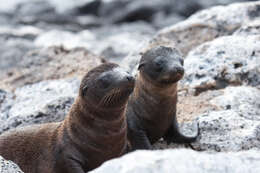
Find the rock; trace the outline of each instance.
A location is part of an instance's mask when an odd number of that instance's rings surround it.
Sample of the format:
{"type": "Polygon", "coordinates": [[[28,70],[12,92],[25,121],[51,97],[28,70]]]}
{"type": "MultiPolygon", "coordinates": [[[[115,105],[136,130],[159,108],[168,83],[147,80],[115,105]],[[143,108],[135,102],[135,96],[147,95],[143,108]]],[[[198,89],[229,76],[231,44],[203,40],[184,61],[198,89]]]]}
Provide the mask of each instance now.
{"type": "Polygon", "coordinates": [[[95,46],[92,50],[97,54],[99,55],[100,54],[109,60],[120,64],[124,61],[125,61],[127,55],[132,54],[139,54],[140,52],[140,47],[142,47],[150,38],[155,32],[154,28],[153,28],[148,24],[143,22],[139,22],[137,23],[129,24],[125,24],[118,26],[114,25],[116,26],[103,27],[102,29],[96,30],[95,29],[95,34],[97,37],[97,41],[95,46]]]}
{"type": "Polygon", "coordinates": [[[103,27],[99,29],[90,30],[86,30],[76,33],[72,33],[64,31],[60,31],[56,30],[47,32],[39,36],[35,41],[35,45],[41,47],[41,46],[46,47],[55,45],[56,46],[61,45],[67,48],[84,47],[90,50],[96,54],[102,56],[111,61],[119,63],[122,63],[122,59],[130,53],[135,53],[140,52],[140,47],[147,42],[151,36],[155,31],[151,26],[147,24],[142,22],[138,22],[138,23],[118,25],[114,25],[103,27]]]}
{"type": "Polygon", "coordinates": [[[198,141],[192,145],[195,149],[199,150],[208,151],[235,151],[248,150],[254,148],[259,149],[260,143],[260,90],[252,87],[241,86],[239,87],[228,87],[223,90],[223,94],[211,100],[210,103],[220,108],[220,110],[215,111],[211,111],[203,114],[197,117],[197,122],[199,123],[200,131],[200,136],[198,141]]]}
{"type": "Polygon", "coordinates": [[[62,121],[69,110],[73,102],[75,97],[77,96],[78,90],[80,83],[80,79],[75,79],[57,80],[49,81],[45,81],[31,85],[27,85],[21,88],[15,89],[15,96],[16,98],[9,112],[8,118],[1,122],[0,133],[13,128],[20,127],[33,124],[62,121]]]}
{"type": "MultiPolygon", "coordinates": [[[[89,3],[91,3],[94,1],[92,0],[77,0],[73,2],[69,0],[62,0],[64,1],[56,0],[36,0],[32,1],[24,0],[14,0],[16,1],[11,1],[1,4],[0,11],[1,12],[9,12],[11,13],[21,6],[31,4],[38,3],[42,3],[41,7],[37,7],[33,6],[38,10],[36,11],[42,11],[42,9],[46,8],[47,5],[53,8],[59,13],[65,13],[73,9],[75,9],[84,6],[89,3]]],[[[36,10],[32,9],[30,10],[35,11],[36,10]]],[[[30,11],[25,11],[28,12],[30,13],[30,11]]]]}
{"type": "Polygon", "coordinates": [[[184,20],[185,19],[184,17],[179,15],[175,13],[168,15],[163,14],[165,13],[157,13],[157,14],[153,16],[152,22],[154,27],[157,29],[161,29],[165,27],[173,25],[179,22],[184,20]]]}
{"type": "MultiPolygon", "coordinates": [[[[15,36],[13,35],[15,34],[10,32],[9,30],[9,34],[6,31],[4,37],[0,37],[0,45],[1,43],[0,52],[0,72],[1,70],[0,76],[2,76],[3,71],[8,70],[6,69],[12,68],[19,65],[19,64],[23,59],[23,57],[27,52],[28,51],[35,48],[33,44],[30,40],[19,38],[9,39],[8,35],[9,35],[15,36]]],[[[18,34],[20,32],[18,31],[14,33],[18,34]]],[[[26,36],[23,34],[22,34],[23,35],[22,37],[26,36]]]]}
{"type": "Polygon", "coordinates": [[[167,5],[169,5],[169,1],[168,0],[162,1],[156,0],[144,1],[132,0],[134,1],[130,1],[122,2],[124,1],[113,2],[110,5],[108,2],[108,8],[106,3],[102,5],[106,7],[101,7],[101,13],[100,11],[101,16],[105,17],[106,16],[111,23],[120,23],[138,21],[142,20],[145,21],[149,22],[152,18],[154,14],[162,10],[166,9],[167,5]]]}
{"type": "Polygon", "coordinates": [[[80,15],[78,14],[82,14],[84,15],[89,14],[97,16],[99,12],[100,7],[102,3],[102,1],[100,0],[93,0],[89,2],[87,2],[87,3],[80,6],[74,9],[73,10],[73,14],[80,15]]]}
{"type": "Polygon", "coordinates": [[[0,37],[6,39],[19,38],[29,40],[33,40],[39,35],[43,32],[42,30],[36,27],[30,26],[23,26],[14,28],[9,26],[1,26],[0,31],[0,37]]]}
{"type": "Polygon", "coordinates": [[[76,17],[68,14],[61,14],[56,11],[54,6],[49,3],[49,2],[45,0],[45,1],[36,0],[36,1],[28,3],[23,3],[18,5],[14,14],[13,19],[16,24],[31,25],[33,25],[46,30],[56,28],[56,29],[60,28],[69,30],[73,31],[77,31],[82,29],[80,22],[78,21],[76,17]]]}
{"type": "Polygon", "coordinates": [[[250,22],[255,20],[259,20],[259,11],[260,1],[255,2],[241,3],[232,4],[227,6],[219,6],[204,10],[201,11],[193,15],[186,20],[175,25],[162,29],[151,41],[151,42],[147,48],[148,49],[157,45],[163,45],[176,47],[180,49],[182,53],[186,56],[190,50],[199,45],[205,42],[210,41],[218,37],[231,34],[239,28],[244,25],[250,22]]]}
{"type": "Polygon", "coordinates": [[[144,21],[151,22],[153,16],[159,13],[167,14],[168,15],[174,13],[184,17],[189,17],[190,15],[203,8],[207,8],[214,5],[224,4],[228,4],[234,2],[240,2],[244,0],[228,0],[224,1],[222,0],[209,2],[204,0],[184,0],[186,1],[180,0],[170,0],[158,1],[160,0],[145,1],[131,0],[133,1],[125,0],[115,0],[111,1],[104,1],[101,5],[99,12],[100,17],[107,17],[110,23],[118,23],[129,22],[140,21],[140,20],[144,21]]]}
{"type": "Polygon", "coordinates": [[[57,30],[51,30],[40,35],[36,38],[34,42],[36,46],[41,47],[60,46],[61,46],[67,49],[72,49],[78,47],[80,47],[91,48],[90,43],[94,41],[96,39],[94,34],[87,30],[79,33],[72,33],[67,31],[57,30]]]}
{"type": "Polygon", "coordinates": [[[202,3],[200,3],[196,0],[184,0],[186,1],[178,0],[171,0],[171,4],[170,2],[168,9],[169,8],[168,10],[171,12],[177,13],[182,16],[187,17],[188,17],[197,11],[201,9],[202,9],[204,4],[202,3]]]}
{"type": "Polygon", "coordinates": [[[147,21],[149,22],[154,14],[162,10],[166,9],[167,5],[169,5],[169,3],[167,0],[163,1],[157,0],[152,0],[148,1],[133,1],[128,4],[125,9],[123,9],[115,11],[114,12],[112,20],[113,23],[117,23],[130,22],[144,20],[142,21],[147,21]]]}
{"type": "Polygon", "coordinates": [[[12,15],[7,13],[0,12],[0,22],[2,26],[7,25],[11,25],[12,24],[11,19],[12,21],[12,15]]]}
{"type": "Polygon", "coordinates": [[[259,48],[260,41],[260,35],[252,36],[245,37],[241,36],[231,36],[221,37],[210,42],[205,43],[190,52],[187,56],[185,62],[184,68],[186,69],[185,76],[183,81],[185,86],[188,86],[195,89],[197,94],[206,90],[213,89],[218,89],[223,88],[229,85],[241,85],[260,86],[260,59],[260,46],[259,48]]]}
{"type": "Polygon", "coordinates": [[[6,70],[3,70],[0,75],[4,79],[0,82],[0,86],[4,86],[1,88],[13,89],[22,86],[26,84],[30,84],[45,80],[52,79],[58,79],[72,77],[81,77],[91,69],[101,64],[102,60],[85,49],[83,48],[77,48],[69,50],[65,49],[62,47],[51,47],[49,48],[37,49],[29,52],[20,60],[18,64],[13,66],[6,70]]]}
{"type": "Polygon", "coordinates": [[[252,0],[216,0],[212,1],[204,0],[196,0],[198,4],[199,4],[203,7],[201,8],[207,8],[212,6],[221,5],[225,5],[237,2],[254,1],[252,0]]]}
{"type": "Polygon", "coordinates": [[[130,0],[103,0],[99,9],[98,15],[102,17],[113,16],[113,14],[117,12],[119,9],[123,9],[127,7],[126,6],[132,1],[130,0]]]}
{"type": "Polygon", "coordinates": [[[23,173],[21,169],[20,169],[18,165],[11,161],[7,160],[5,160],[1,155],[0,157],[0,173],[23,173]]]}
{"type": "Polygon", "coordinates": [[[260,35],[260,22],[259,20],[255,20],[257,21],[249,22],[249,23],[242,26],[237,30],[236,31],[233,35],[240,35],[244,36],[253,35],[260,35]]]}
{"type": "Polygon", "coordinates": [[[235,153],[224,153],[212,154],[199,152],[188,150],[181,149],[179,150],[173,150],[151,151],[137,151],[126,155],[120,158],[111,160],[106,162],[98,168],[90,172],[93,173],[115,173],[113,172],[122,173],[140,173],[138,172],[147,173],[156,173],[160,172],[167,173],[191,173],[217,173],[221,172],[230,173],[251,173],[260,171],[260,158],[259,156],[260,152],[253,150],[235,153]]]}
{"type": "Polygon", "coordinates": [[[13,104],[14,100],[14,98],[13,94],[0,89],[0,121],[5,120],[8,118],[9,112],[10,109],[13,104]]]}
{"type": "Polygon", "coordinates": [[[92,2],[97,0],[76,0],[77,1],[65,0],[62,1],[58,0],[47,0],[49,3],[53,5],[58,13],[63,13],[63,14],[74,9],[77,9],[81,7],[88,6],[86,5],[91,4],[94,3],[92,2]]]}

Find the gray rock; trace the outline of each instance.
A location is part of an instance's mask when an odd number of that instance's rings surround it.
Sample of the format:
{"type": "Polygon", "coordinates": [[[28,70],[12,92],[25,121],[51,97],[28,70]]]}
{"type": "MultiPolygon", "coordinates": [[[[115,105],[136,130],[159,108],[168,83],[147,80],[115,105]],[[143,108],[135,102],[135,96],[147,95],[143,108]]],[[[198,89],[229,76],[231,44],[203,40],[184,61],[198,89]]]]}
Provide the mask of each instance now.
{"type": "Polygon", "coordinates": [[[160,11],[166,11],[167,7],[171,4],[169,0],[160,1],[160,0],[141,1],[135,0],[131,0],[133,1],[120,1],[112,2],[112,5],[110,4],[111,2],[102,4],[104,5],[101,8],[100,13],[103,17],[107,17],[110,22],[113,23],[117,23],[130,22],[143,20],[144,21],[148,21],[152,20],[153,15],[160,11]]]}
{"type": "Polygon", "coordinates": [[[252,86],[260,86],[260,53],[259,55],[260,49],[259,45],[260,43],[260,35],[252,36],[245,37],[241,36],[231,36],[221,37],[210,42],[205,43],[193,50],[188,54],[186,58],[184,67],[186,70],[184,80],[181,82],[184,82],[186,86],[196,89],[196,94],[209,89],[222,88],[226,87],[228,85],[239,85],[244,84],[252,86]]]}
{"type": "Polygon", "coordinates": [[[103,56],[107,59],[111,61],[118,62],[118,63],[122,62],[122,58],[130,53],[135,52],[139,52],[139,47],[149,40],[151,36],[155,31],[150,25],[140,22],[138,23],[121,25],[119,26],[111,25],[113,26],[107,26],[100,29],[96,29],[92,31],[86,30],[76,33],[72,33],[65,31],[54,30],[45,33],[39,36],[35,41],[35,46],[41,46],[46,47],[56,45],[61,45],[67,48],[84,47],[94,52],[95,54],[103,56]]]}
{"type": "Polygon", "coordinates": [[[13,28],[15,27],[9,26],[1,26],[0,31],[0,37],[7,39],[18,38],[20,38],[28,40],[32,40],[36,38],[37,36],[43,32],[42,30],[36,27],[32,26],[24,26],[13,28]]]}
{"type": "Polygon", "coordinates": [[[67,14],[68,13],[64,14],[57,13],[57,12],[54,6],[49,2],[45,0],[35,0],[37,1],[33,1],[26,3],[22,3],[18,5],[15,11],[13,18],[13,20],[16,24],[31,25],[37,26],[41,28],[46,30],[55,28],[59,28],[66,29],[72,31],[77,31],[82,29],[80,23],[75,16],[67,14]]]}
{"type": "Polygon", "coordinates": [[[91,173],[115,173],[113,172],[122,173],[156,173],[160,172],[167,173],[191,173],[221,173],[219,172],[228,173],[254,173],[260,171],[260,158],[259,156],[260,152],[253,150],[235,153],[224,153],[212,154],[199,152],[188,150],[180,149],[182,150],[173,150],[151,151],[138,151],[126,155],[121,158],[116,159],[106,162],[100,167],[95,170],[91,171],[91,173]]]}
{"type": "Polygon", "coordinates": [[[175,13],[168,15],[163,14],[165,13],[157,13],[157,14],[153,16],[153,22],[152,20],[153,26],[154,26],[158,29],[161,29],[175,24],[179,22],[184,20],[185,19],[184,17],[179,15],[175,13]]]}
{"type": "Polygon", "coordinates": [[[199,2],[200,1],[194,0],[184,0],[186,1],[180,0],[170,0],[171,3],[170,3],[168,7],[168,11],[175,13],[177,13],[182,16],[187,17],[188,17],[197,11],[201,9],[202,9],[204,4],[199,2]]]}
{"type": "Polygon", "coordinates": [[[23,172],[19,167],[18,165],[11,161],[7,160],[6,160],[2,157],[0,155],[0,173],[23,173],[23,172]]]}
{"type": "Polygon", "coordinates": [[[66,80],[60,80],[46,81],[31,85],[28,85],[21,88],[16,89],[15,94],[16,98],[9,112],[8,119],[1,121],[0,133],[5,131],[16,127],[20,127],[33,124],[45,123],[50,122],[57,122],[63,120],[74,100],[77,95],[80,82],[78,79],[68,79],[66,80]]]}
{"type": "Polygon", "coordinates": [[[29,52],[20,59],[15,62],[8,68],[4,69],[0,69],[0,76],[3,80],[0,81],[0,87],[6,89],[14,89],[23,86],[27,84],[31,84],[45,80],[52,79],[58,79],[70,77],[80,77],[84,75],[91,69],[101,64],[103,59],[91,53],[87,50],[83,48],[77,48],[68,50],[61,47],[49,47],[47,48],[37,49],[29,52]]]}
{"type": "Polygon", "coordinates": [[[260,35],[260,21],[258,20],[251,22],[242,26],[237,30],[236,31],[233,35],[240,35],[244,36],[253,35],[260,35]]]}
{"type": "Polygon", "coordinates": [[[186,20],[175,25],[165,28],[158,33],[152,40],[150,44],[147,49],[148,49],[157,45],[162,45],[171,46],[179,48],[184,55],[187,55],[190,50],[199,45],[203,43],[224,35],[229,35],[236,31],[240,27],[250,22],[255,20],[259,20],[259,9],[260,1],[255,2],[241,3],[232,4],[227,6],[219,6],[204,10],[201,11],[193,15],[186,20]]]}
{"type": "Polygon", "coordinates": [[[200,131],[200,137],[196,143],[192,144],[194,148],[198,150],[215,151],[237,151],[246,150],[250,149],[255,148],[259,149],[260,143],[260,90],[252,87],[241,86],[239,87],[229,87],[224,90],[222,95],[215,98],[210,101],[211,104],[215,105],[221,109],[217,111],[211,111],[202,115],[198,116],[197,121],[199,123],[200,131]]]}
{"type": "MultiPolygon", "coordinates": [[[[13,39],[3,38],[5,37],[0,37],[0,45],[1,43],[0,52],[0,71],[8,69],[18,65],[22,60],[24,55],[30,50],[34,48],[35,48],[33,44],[30,40],[18,38],[13,39]]],[[[1,77],[1,73],[0,75],[1,77]]]]}
{"type": "Polygon", "coordinates": [[[212,6],[221,5],[225,5],[237,2],[254,1],[252,0],[216,0],[212,1],[204,0],[194,0],[199,4],[203,7],[201,8],[207,8],[212,6]]]}
{"type": "Polygon", "coordinates": [[[14,100],[14,96],[13,94],[0,89],[0,121],[5,120],[7,119],[9,114],[9,110],[10,110],[13,104],[14,100]]]}
{"type": "MultiPolygon", "coordinates": [[[[60,13],[65,13],[72,9],[77,8],[93,1],[94,0],[78,0],[74,2],[67,0],[59,1],[61,0],[35,0],[32,2],[31,2],[27,0],[17,0],[13,1],[9,1],[5,3],[1,4],[0,11],[1,12],[13,12],[18,9],[17,8],[17,7],[28,4],[39,3],[47,3],[54,7],[57,12],[60,13]]],[[[38,9],[36,6],[37,11],[42,11],[42,7],[38,7],[38,9]]],[[[30,14],[30,10],[25,12],[29,12],[30,14]]],[[[45,5],[43,7],[46,8],[45,5]]],[[[30,9],[33,10],[34,12],[34,9],[30,9]]]]}

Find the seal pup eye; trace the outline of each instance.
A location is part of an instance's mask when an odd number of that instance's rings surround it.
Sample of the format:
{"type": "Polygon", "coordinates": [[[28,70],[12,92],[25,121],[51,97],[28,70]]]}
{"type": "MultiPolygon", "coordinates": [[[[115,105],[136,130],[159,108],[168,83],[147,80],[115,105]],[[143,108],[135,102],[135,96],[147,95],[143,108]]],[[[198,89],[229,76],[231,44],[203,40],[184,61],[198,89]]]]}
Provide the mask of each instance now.
{"type": "Polygon", "coordinates": [[[159,61],[155,62],[155,71],[157,72],[161,72],[163,69],[163,64],[162,66],[163,62],[162,61],[159,61]]]}
{"type": "Polygon", "coordinates": [[[110,83],[110,81],[106,78],[103,78],[99,79],[99,84],[101,88],[105,88],[104,89],[109,87],[110,83]]]}

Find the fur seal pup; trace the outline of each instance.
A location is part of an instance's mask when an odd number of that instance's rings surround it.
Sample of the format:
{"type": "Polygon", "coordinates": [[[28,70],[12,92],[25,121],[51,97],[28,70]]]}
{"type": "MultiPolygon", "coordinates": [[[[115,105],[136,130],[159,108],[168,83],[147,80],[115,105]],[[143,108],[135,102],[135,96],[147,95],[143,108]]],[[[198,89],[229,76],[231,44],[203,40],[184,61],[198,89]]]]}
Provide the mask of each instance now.
{"type": "Polygon", "coordinates": [[[108,63],[99,66],[88,72],[81,82],[79,94],[64,121],[57,123],[51,123],[22,128],[5,133],[0,136],[0,155],[9,160],[11,160],[18,164],[25,173],[84,173],[97,167],[107,160],[120,156],[126,152],[127,144],[127,126],[125,112],[128,99],[133,90],[135,79],[117,65],[112,63],[108,63]]]}
{"type": "Polygon", "coordinates": [[[180,133],[176,116],[177,92],[177,82],[184,76],[183,59],[178,50],[171,48],[161,46],[150,49],[143,54],[138,67],[139,72],[137,76],[136,83],[133,94],[129,98],[127,110],[128,138],[130,142],[132,150],[141,149],[151,149],[153,144],[161,138],[163,137],[168,143],[172,142],[179,143],[190,143],[195,141],[199,133],[195,136],[191,137],[185,136],[180,133]]]}

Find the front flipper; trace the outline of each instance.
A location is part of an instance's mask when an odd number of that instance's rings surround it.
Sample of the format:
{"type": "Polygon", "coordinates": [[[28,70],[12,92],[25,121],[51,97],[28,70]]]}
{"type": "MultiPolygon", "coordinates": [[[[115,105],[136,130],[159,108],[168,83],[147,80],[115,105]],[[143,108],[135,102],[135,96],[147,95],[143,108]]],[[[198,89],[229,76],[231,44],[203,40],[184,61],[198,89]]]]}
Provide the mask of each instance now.
{"type": "Polygon", "coordinates": [[[60,156],[56,162],[55,171],[57,173],[84,173],[87,171],[89,171],[87,163],[80,157],[82,156],[76,153],[78,152],[71,153],[71,151],[68,152],[64,151],[60,156]]]}
{"type": "Polygon", "coordinates": [[[128,138],[130,142],[131,146],[131,151],[137,150],[140,149],[145,149],[149,150],[152,149],[152,146],[145,132],[146,131],[140,130],[130,130],[128,134],[128,138]]]}
{"type": "Polygon", "coordinates": [[[194,142],[195,142],[200,133],[199,129],[199,125],[197,123],[197,134],[194,136],[186,136],[181,133],[179,129],[178,124],[176,117],[175,115],[175,118],[172,124],[164,136],[164,139],[168,144],[172,142],[175,143],[184,144],[188,144],[194,142]]]}

